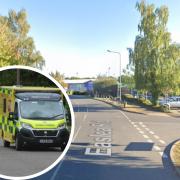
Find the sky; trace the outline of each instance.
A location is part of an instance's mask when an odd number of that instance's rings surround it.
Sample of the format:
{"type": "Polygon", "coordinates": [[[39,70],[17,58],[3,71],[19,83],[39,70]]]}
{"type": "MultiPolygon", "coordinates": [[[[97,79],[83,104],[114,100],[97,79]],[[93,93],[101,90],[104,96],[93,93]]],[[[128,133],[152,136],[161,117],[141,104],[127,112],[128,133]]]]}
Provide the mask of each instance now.
{"type": "MultiPolygon", "coordinates": [[[[5,0],[0,0],[0,15],[7,15],[9,10],[12,9],[18,11],[23,8],[27,11],[28,17],[28,21],[31,26],[29,34],[34,39],[37,50],[40,50],[46,62],[46,67],[43,69],[49,72],[56,70],[68,77],[72,76],[85,77],[95,77],[98,75],[109,75],[116,76],[119,74],[120,64],[120,58],[119,54],[111,53],[107,52],[107,49],[120,52],[121,54],[122,69],[126,68],[128,61],[128,53],[127,48],[132,47],[133,49],[135,37],[138,33],[137,27],[140,19],[139,14],[135,7],[137,0],[66,0],[5,0]]],[[[163,5],[168,6],[169,12],[168,31],[171,32],[171,37],[173,42],[180,42],[180,23],[179,19],[180,15],[180,0],[148,0],[147,3],[154,3],[156,7],[163,5]]]]}

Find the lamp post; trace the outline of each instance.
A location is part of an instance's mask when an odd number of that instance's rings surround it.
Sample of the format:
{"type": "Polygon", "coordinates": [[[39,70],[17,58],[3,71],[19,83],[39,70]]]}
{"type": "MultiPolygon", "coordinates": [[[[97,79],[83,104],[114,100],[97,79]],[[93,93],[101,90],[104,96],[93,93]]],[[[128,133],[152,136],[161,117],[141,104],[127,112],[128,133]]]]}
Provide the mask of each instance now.
{"type": "Polygon", "coordinates": [[[107,52],[114,53],[118,54],[119,56],[119,61],[120,59],[119,66],[120,64],[119,69],[119,84],[117,86],[117,99],[119,95],[119,99],[120,103],[122,99],[121,98],[121,53],[116,51],[107,50],[107,52]]]}

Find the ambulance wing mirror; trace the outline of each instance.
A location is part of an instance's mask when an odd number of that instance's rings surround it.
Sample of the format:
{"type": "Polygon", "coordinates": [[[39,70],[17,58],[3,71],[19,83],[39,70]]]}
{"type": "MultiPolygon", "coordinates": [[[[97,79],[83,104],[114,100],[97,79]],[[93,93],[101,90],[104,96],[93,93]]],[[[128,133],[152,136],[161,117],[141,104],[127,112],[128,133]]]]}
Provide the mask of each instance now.
{"type": "Polygon", "coordinates": [[[14,121],[14,112],[9,112],[8,120],[13,121],[14,121]]]}

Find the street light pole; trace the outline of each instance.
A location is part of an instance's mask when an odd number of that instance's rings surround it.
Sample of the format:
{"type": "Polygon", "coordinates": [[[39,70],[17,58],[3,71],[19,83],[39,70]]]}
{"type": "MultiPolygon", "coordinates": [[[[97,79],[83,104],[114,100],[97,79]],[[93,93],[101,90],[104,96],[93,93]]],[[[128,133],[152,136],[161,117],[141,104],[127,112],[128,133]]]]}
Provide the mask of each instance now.
{"type": "Polygon", "coordinates": [[[120,59],[119,66],[119,84],[117,86],[117,99],[119,95],[119,99],[120,103],[122,99],[121,96],[122,98],[121,87],[121,53],[116,51],[107,50],[107,52],[114,53],[118,54],[119,56],[119,61],[120,59]]]}

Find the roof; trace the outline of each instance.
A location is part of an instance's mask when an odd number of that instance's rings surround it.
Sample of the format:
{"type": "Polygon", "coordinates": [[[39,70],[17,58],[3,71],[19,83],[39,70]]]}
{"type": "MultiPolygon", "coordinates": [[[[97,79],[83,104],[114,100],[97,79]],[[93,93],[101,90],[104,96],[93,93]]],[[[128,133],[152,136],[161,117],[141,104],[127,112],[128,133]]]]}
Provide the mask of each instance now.
{"type": "Polygon", "coordinates": [[[93,79],[75,79],[73,80],[65,80],[63,81],[67,84],[81,84],[86,83],[90,81],[93,81],[93,79]]]}

